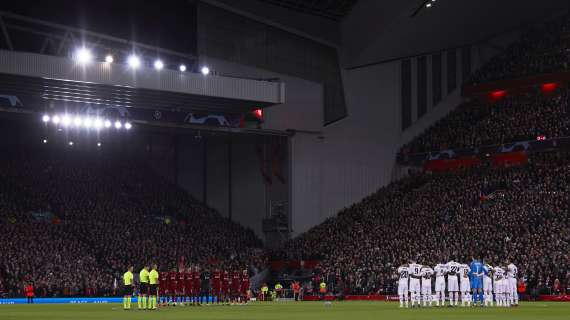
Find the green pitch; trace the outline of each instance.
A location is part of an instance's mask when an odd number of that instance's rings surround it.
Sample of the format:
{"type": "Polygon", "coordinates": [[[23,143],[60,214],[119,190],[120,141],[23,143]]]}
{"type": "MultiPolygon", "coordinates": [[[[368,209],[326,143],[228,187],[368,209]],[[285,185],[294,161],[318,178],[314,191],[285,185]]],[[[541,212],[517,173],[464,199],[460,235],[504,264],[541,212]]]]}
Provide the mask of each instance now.
{"type": "Polygon", "coordinates": [[[570,319],[570,303],[558,302],[545,302],[523,303],[519,308],[447,308],[399,309],[397,303],[374,302],[334,302],[329,306],[325,306],[323,302],[280,302],[275,303],[253,303],[243,306],[167,307],[157,311],[123,311],[120,305],[116,304],[51,305],[0,305],[0,320],[68,320],[101,319],[105,320],[154,319],[166,320],[173,319],[221,320],[241,319],[246,320],[316,320],[320,319],[334,320],[429,319],[498,319],[503,320],[514,319],[518,320],[531,319],[547,320],[552,319],[570,319]]]}

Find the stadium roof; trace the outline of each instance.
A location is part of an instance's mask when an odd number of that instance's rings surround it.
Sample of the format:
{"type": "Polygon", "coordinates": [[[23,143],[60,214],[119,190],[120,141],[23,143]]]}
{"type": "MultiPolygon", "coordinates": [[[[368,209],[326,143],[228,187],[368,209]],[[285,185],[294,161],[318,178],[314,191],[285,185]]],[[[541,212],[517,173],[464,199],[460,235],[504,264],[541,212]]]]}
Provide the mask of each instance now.
{"type": "Polygon", "coordinates": [[[337,21],[341,20],[347,15],[358,0],[257,0],[259,1],[275,5],[299,12],[321,17],[337,21]]]}

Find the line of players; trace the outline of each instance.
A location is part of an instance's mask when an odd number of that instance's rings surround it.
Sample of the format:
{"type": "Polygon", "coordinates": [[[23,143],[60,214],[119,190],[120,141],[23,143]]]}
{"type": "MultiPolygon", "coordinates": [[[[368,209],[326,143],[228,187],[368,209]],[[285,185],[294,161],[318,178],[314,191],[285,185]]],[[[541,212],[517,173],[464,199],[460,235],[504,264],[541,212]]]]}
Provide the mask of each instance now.
{"type": "Polygon", "coordinates": [[[211,273],[207,271],[200,271],[198,267],[194,267],[180,272],[175,271],[159,273],[159,283],[158,287],[161,305],[196,305],[212,303],[246,303],[250,297],[250,279],[247,270],[230,272],[228,271],[215,270],[211,273]]]}
{"type": "Polygon", "coordinates": [[[494,301],[496,306],[503,307],[518,306],[517,281],[518,268],[507,260],[506,267],[497,266],[493,267],[488,264],[484,264],[474,257],[471,265],[463,264],[452,261],[445,264],[437,264],[433,269],[428,266],[418,264],[413,260],[399,267],[398,272],[399,279],[398,288],[400,307],[408,307],[408,300],[411,299],[411,306],[432,306],[433,302],[438,306],[445,306],[446,283],[448,295],[449,306],[458,306],[461,292],[461,306],[471,306],[472,300],[475,307],[478,301],[480,306],[493,306],[494,301]],[[435,278],[435,296],[433,295],[432,283],[435,278]]]}

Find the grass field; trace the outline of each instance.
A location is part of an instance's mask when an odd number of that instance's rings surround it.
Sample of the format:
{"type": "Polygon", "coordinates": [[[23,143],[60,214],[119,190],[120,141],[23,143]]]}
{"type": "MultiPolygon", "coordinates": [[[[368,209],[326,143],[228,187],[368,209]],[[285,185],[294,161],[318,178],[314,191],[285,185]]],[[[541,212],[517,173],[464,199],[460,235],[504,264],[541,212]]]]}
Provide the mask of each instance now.
{"type": "Polygon", "coordinates": [[[523,303],[519,308],[448,308],[399,309],[397,303],[374,302],[333,302],[331,306],[326,306],[321,302],[284,302],[280,303],[254,303],[242,306],[167,307],[157,311],[123,311],[120,305],[116,304],[49,305],[0,305],[0,320],[59,320],[102,319],[109,320],[118,319],[122,320],[137,319],[158,319],[162,320],[177,319],[224,320],[236,319],[251,320],[318,320],[322,319],[331,320],[337,320],[424,319],[498,319],[503,320],[514,319],[518,320],[531,319],[547,320],[552,319],[570,319],[570,303],[548,302],[523,303]]]}

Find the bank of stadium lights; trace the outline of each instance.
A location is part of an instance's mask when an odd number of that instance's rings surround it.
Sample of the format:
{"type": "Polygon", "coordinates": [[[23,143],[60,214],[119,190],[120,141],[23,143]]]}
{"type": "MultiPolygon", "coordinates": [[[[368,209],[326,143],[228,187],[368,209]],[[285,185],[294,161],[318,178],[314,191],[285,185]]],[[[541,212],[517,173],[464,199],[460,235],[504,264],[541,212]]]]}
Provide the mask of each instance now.
{"type": "MultiPolygon", "coordinates": [[[[86,65],[95,60],[95,58],[91,50],[85,47],[81,47],[76,49],[73,55],[74,60],[79,64],[86,65]]],[[[142,66],[143,62],[141,57],[133,53],[127,57],[126,63],[130,68],[134,70],[139,68],[142,66]]],[[[154,68],[158,71],[164,69],[165,65],[164,61],[160,59],[156,59],[153,64],[154,68]]],[[[104,58],[104,62],[110,64],[115,61],[113,55],[107,54],[104,58]]],[[[203,66],[199,71],[204,75],[208,75],[211,71],[208,66],[203,66]]],[[[180,72],[186,72],[188,67],[184,64],[180,64],[178,68],[180,72]]],[[[436,0],[431,0],[434,2],[436,0]]]]}
{"type": "Polygon", "coordinates": [[[45,113],[42,117],[42,121],[47,124],[47,123],[51,123],[57,126],[61,125],[64,127],[68,127],[90,129],[100,130],[101,129],[107,129],[113,127],[116,129],[123,129],[128,130],[132,129],[132,125],[130,122],[126,121],[123,122],[119,120],[112,122],[108,119],[102,119],[98,117],[86,117],[76,116],[72,117],[66,114],[60,115],[55,115],[51,116],[45,113]]]}

